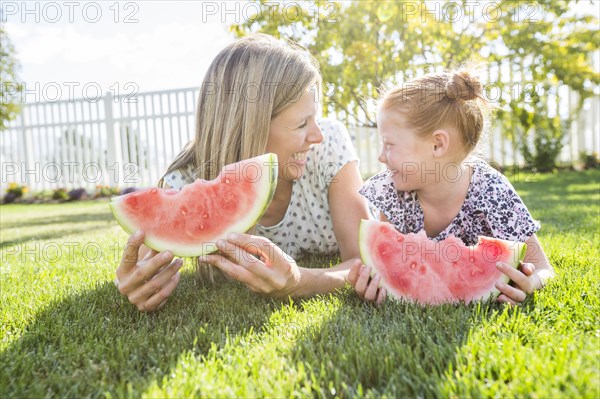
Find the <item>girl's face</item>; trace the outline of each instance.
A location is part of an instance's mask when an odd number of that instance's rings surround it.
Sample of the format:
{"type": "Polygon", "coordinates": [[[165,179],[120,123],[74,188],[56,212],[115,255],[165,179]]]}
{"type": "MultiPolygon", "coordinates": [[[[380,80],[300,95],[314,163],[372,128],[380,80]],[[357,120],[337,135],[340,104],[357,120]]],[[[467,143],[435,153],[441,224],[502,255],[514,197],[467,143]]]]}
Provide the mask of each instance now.
{"type": "Polygon", "coordinates": [[[307,153],[313,144],[321,143],[324,137],[316,121],[318,102],[317,104],[314,90],[308,90],[296,101],[271,121],[270,130],[266,151],[277,154],[279,163],[279,175],[289,182],[300,179],[305,170],[307,153]]]}
{"type": "Polygon", "coordinates": [[[398,112],[383,110],[378,113],[378,130],[381,142],[381,148],[378,158],[392,174],[392,179],[397,190],[406,191],[417,190],[425,185],[426,179],[430,180],[437,173],[431,151],[432,145],[431,140],[419,136],[406,122],[405,116],[398,112]]]}

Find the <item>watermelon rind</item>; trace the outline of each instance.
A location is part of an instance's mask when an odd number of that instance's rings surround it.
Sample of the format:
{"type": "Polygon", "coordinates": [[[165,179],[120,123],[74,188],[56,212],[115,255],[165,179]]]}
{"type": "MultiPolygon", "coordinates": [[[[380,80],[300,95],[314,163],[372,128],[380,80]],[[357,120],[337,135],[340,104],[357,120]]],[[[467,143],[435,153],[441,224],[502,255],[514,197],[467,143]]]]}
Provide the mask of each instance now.
{"type": "MultiPolygon", "coordinates": [[[[527,248],[527,244],[519,242],[510,242],[511,245],[508,247],[516,247],[511,249],[512,256],[510,258],[517,261],[509,262],[505,262],[514,268],[518,269],[520,262],[524,259],[526,252],[527,248]]],[[[480,300],[491,299],[496,299],[501,293],[498,289],[494,287],[489,296],[481,297],[480,300]]],[[[510,282],[510,278],[504,273],[501,277],[501,281],[507,284],[510,282]]],[[[484,240],[488,237],[479,236],[479,241],[484,240]]]]}
{"type": "Polygon", "coordinates": [[[378,224],[379,222],[373,220],[369,220],[361,219],[359,227],[359,250],[362,260],[364,264],[370,266],[376,263],[375,262],[372,257],[368,246],[369,242],[367,238],[370,230],[373,226],[378,224]]]}
{"type": "MultiPolygon", "coordinates": [[[[364,264],[371,267],[371,275],[378,273],[378,266],[376,261],[372,256],[369,245],[370,243],[369,236],[375,228],[382,226],[382,222],[375,220],[366,220],[362,219],[360,223],[359,232],[359,249],[361,258],[364,264]]],[[[513,260],[504,262],[517,269],[520,263],[524,258],[526,253],[527,247],[526,243],[514,242],[505,240],[491,239],[497,241],[505,242],[509,249],[510,254],[508,259],[513,260]]],[[[489,291],[489,294],[485,294],[478,298],[474,298],[472,301],[491,299],[495,299],[500,295],[500,291],[495,287],[489,291]]],[[[393,294],[394,290],[383,278],[379,286],[384,287],[393,294]]],[[[500,280],[506,283],[510,283],[510,278],[503,273],[500,280]]],[[[491,240],[488,237],[479,237],[479,243],[486,240],[491,240]]],[[[404,297],[401,299],[411,302],[416,302],[409,298],[404,297]]],[[[391,295],[392,299],[401,300],[393,295],[391,295]]]]}
{"type": "MultiPolygon", "coordinates": [[[[278,173],[278,162],[277,155],[273,153],[269,153],[253,158],[257,165],[261,165],[261,178],[254,184],[259,186],[257,191],[261,196],[255,200],[255,207],[244,215],[239,217],[235,223],[230,225],[219,235],[197,245],[182,244],[167,242],[146,232],[144,243],[148,247],[157,251],[161,251],[170,250],[175,256],[190,257],[200,256],[217,251],[216,241],[220,239],[226,239],[228,234],[233,233],[244,233],[257,224],[260,219],[269,206],[273,198],[276,188],[278,173]]],[[[119,205],[128,194],[111,198],[109,205],[114,216],[117,221],[125,231],[131,234],[141,228],[127,216],[119,205]]]]}

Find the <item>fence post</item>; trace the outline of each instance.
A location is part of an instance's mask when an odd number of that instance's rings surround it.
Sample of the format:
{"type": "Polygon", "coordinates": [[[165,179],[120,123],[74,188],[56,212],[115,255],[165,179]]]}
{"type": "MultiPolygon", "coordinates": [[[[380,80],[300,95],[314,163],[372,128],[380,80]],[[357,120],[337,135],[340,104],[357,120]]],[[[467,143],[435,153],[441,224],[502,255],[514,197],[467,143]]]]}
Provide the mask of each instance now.
{"type": "Polygon", "coordinates": [[[591,115],[591,120],[590,125],[591,129],[592,145],[591,152],[599,152],[599,145],[598,132],[600,131],[599,127],[598,119],[599,121],[600,96],[596,95],[590,99],[591,105],[590,111],[591,115]]]}
{"type": "Polygon", "coordinates": [[[117,187],[123,170],[122,154],[120,142],[115,135],[113,111],[112,107],[113,105],[113,97],[111,92],[107,92],[104,97],[105,119],[107,139],[107,175],[109,178],[109,185],[112,187],[117,187]],[[108,171],[112,171],[112,173],[108,172],[108,171]]]}
{"type": "Polygon", "coordinates": [[[29,188],[36,187],[40,183],[38,180],[38,170],[40,173],[40,178],[43,179],[41,176],[41,164],[40,169],[35,165],[36,161],[34,155],[34,141],[33,141],[31,129],[27,129],[25,122],[25,118],[22,112],[20,115],[22,135],[24,148],[25,162],[24,161],[25,169],[25,182],[22,183],[26,184],[29,188]],[[36,184],[31,184],[30,175],[29,171],[32,171],[34,176],[34,183],[36,184]]]}

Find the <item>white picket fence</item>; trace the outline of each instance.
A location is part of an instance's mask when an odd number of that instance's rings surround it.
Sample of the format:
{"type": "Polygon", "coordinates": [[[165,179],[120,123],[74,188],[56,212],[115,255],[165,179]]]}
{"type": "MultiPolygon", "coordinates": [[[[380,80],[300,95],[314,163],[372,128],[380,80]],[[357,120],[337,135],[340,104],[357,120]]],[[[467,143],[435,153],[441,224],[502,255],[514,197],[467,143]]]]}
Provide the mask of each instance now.
{"type": "MultiPolygon", "coordinates": [[[[0,136],[0,159],[2,174],[0,189],[3,194],[11,182],[27,185],[31,192],[63,187],[69,189],[82,187],[91,192],[98,186],[125,187],[143,187],[155,185],[179,151],[194,135],[194,118],[198,88],[181,89],[141,93],[131,96],[112,96],[109,92],[97,102],[83,99],[48,103],[25,103],[21,113],[0,136]]],[[[566,162],[577,161],[580,151],[599,152],[599,118],[600,100],[598,96],[587,100],[566,138],[566,145],[559,159],[566,162]]],[[[361,161],[360,165],[363,176],[369,176],[382,169],[376,158],[379,144],[376,129],[349,126],[350,133],[361,161]]],[[[521,156],[512,144],[503,137],[501,126],[496,125],[482,147],[487,160],[503,165],[509,165],[522,162],[521,156]]]]}

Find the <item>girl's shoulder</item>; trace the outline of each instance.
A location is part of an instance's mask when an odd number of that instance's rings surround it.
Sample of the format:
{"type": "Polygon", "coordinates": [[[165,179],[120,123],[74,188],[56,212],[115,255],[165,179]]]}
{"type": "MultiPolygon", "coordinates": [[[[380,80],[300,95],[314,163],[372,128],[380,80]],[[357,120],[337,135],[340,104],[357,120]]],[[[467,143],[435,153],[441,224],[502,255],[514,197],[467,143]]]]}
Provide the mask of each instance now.
{"type": "Polygon", "coordinates": [[[472,167],[473,179],[472,178],[473,184],[481,189],[487,190],[492,188],[506,190],[514,190],[508,178],[500,171],[491,166],[490,164],[483,160],[478,158],[474,158],[467,161],[468,164],[472,167]]]}
{"type": "Polygon", "coordinates": [[[414,192],[398,191],[395,187],[389,171],[385,170],[376,174],[367,180],[359,190],[359,193],[368,200],[371,212],[374,217],[379,218],[379,212],[383,213],[400,231],[404,231],[405,219],[405,209],[414,209],[415,199],[414,192]]]}

